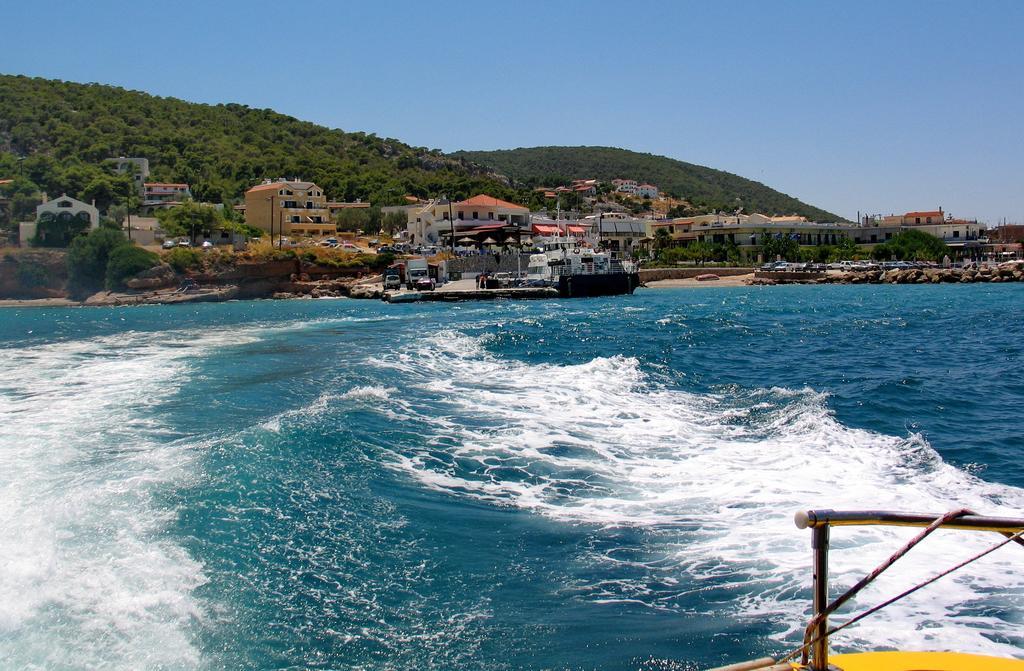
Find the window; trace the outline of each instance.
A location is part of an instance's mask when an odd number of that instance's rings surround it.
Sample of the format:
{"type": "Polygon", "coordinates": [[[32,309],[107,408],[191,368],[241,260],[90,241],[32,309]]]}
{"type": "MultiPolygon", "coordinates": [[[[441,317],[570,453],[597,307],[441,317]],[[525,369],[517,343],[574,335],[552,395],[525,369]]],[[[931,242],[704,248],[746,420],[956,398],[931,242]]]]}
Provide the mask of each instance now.
{"type": "Polygon", "coordinates": [[[479,213],[476,211],[474,211],[473,214],[472,219],[476,220],[477,219],[479,218],[479,213]]]}
{"type": "Polygon", "coordinates": [[[313,204],[312,201],[307,201],[306,203],[306,207],[307,209],[311,209],[313,208],[313,204]]]}
{"type": "Polygon", "coordinates": [[[321,216],[314,216],[313,219],[314,223],[322,223],[322,219],[321,216]]]}
{"type": "Polygon", "coordinates": [[[58,207],[63,208],[71,208],[73,204],[69,201],[65,200],[66,201],[61,201],[58,203],[58,207]]]}
{"type": "Polygon", "coordinates": [[[953,237],[955,238],[959,238],[960,236],[960,231],[958,230],[954,230],[953,233],[953,237]]]}
{"type": "Polygon", "coordinates": [[[494,213],[489,211],[487,219],[493,220],[494,218],[494,213]]]}
{"type": "Polygon", "coordinates": [[[916,217],[915,219],[915,223],[918,224],[922,223],[921,222],[921,218],[920,217],[916,217]]]}
{"type": "Polygon", "coordinates": [[[926,223],[931,224],[932,222],[932,217],[927,217],[926,219],[926,223]]]}
{"type": "Polygon", "coordinates": [[[300,220],[298,215],[292,215],[290,218],[290,222],[293,223],[299,223],[300,220]]]}
{"type": "Polygon", "coordinates": [[[461,211],[459,211],[457,215],[457,217],[459,220],[463,220],[464,218],[464,213],[461,211]]]}
{"type": "Polygon", "coordinates": [[[870,240],[873,243],[877,242],[877,234],[872,234],[870,240]]]}
{"type": "Polygon", "coordinates": [[[887,232],[885,235],[885,239],[889,241],[892,237],[892,233],[891,232],[887,232]]]}

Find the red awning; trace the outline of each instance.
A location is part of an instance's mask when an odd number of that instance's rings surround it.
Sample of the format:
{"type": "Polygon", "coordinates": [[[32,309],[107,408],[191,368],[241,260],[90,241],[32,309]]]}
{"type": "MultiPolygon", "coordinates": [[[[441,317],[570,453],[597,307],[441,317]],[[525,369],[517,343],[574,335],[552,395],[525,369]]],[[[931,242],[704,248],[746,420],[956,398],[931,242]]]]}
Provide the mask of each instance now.
{"type": "Polygon", "coordinates": [[[560,234],[560,230],[558,226],[553,225],[533,224],[532,229],[533,233],[540,235],[556,235],[560,234]]]}
{"type": "Polygon", "coordinates": [[[568,225],[568,232],[575,234],[583,235],[586,233],[586,229],[581,226],[572,225],[568,225]]]}

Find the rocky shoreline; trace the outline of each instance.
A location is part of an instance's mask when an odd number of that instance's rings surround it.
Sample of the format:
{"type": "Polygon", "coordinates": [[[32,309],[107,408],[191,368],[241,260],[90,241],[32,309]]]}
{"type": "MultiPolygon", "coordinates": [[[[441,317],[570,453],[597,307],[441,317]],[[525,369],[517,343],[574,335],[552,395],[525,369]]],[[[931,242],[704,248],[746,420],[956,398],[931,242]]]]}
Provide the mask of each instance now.
{"type": "Polygon", "coordinates": [[[812,277],[800,277],[798,273],[775,273],[779,277],[772,277],[773,272],[756,273],[754,277],[746,280],[744,284],[758,286],[768,286],[784,284],[933,284],[1024,282],[1024,261],[1004,263],[997,267],[983,267],[975,269],[940,268],[864,271],[817,274],[812,277]]]}

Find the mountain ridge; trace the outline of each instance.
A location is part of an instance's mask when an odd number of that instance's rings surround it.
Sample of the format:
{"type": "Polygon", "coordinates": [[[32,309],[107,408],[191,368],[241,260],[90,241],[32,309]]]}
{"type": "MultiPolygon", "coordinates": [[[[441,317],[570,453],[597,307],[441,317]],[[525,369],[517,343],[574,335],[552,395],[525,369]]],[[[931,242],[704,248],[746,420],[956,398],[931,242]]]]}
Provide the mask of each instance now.
{"type": "Polygon", "coordinates": [[[796,214],[818,221],[844,221],[843,217],[806,203],[753,180],[725,171],[654,154],[607,146],[544,146],[483,151],[461,150],[449,154],[486,166],[516,181],[533,186],[549,186],[551,182],[576,178],[594,178],[605,182],[617,178],[646,181],[675,196],[683,198],[706,210],[734,211],[741,207],[746,212],[760,212],[771,215],[796,214]]]}

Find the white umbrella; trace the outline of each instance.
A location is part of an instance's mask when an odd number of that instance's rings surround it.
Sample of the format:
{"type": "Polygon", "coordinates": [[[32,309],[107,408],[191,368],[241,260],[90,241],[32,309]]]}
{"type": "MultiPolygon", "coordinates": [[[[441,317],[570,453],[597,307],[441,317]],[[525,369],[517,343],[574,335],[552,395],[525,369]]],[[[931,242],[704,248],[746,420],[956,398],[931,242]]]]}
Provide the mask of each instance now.
{"type": "Polygon", "coordinates": [[[482,244],[496,244],[497,241],[490,237],[489,237],[484,240],[482,244]]]}
{"type": "Polygon", "coordinates": [[[468,237],[464,237],[460,239],[457,241],[460,243],[475,243],[476,241],[475,239],[468,237]]]}

